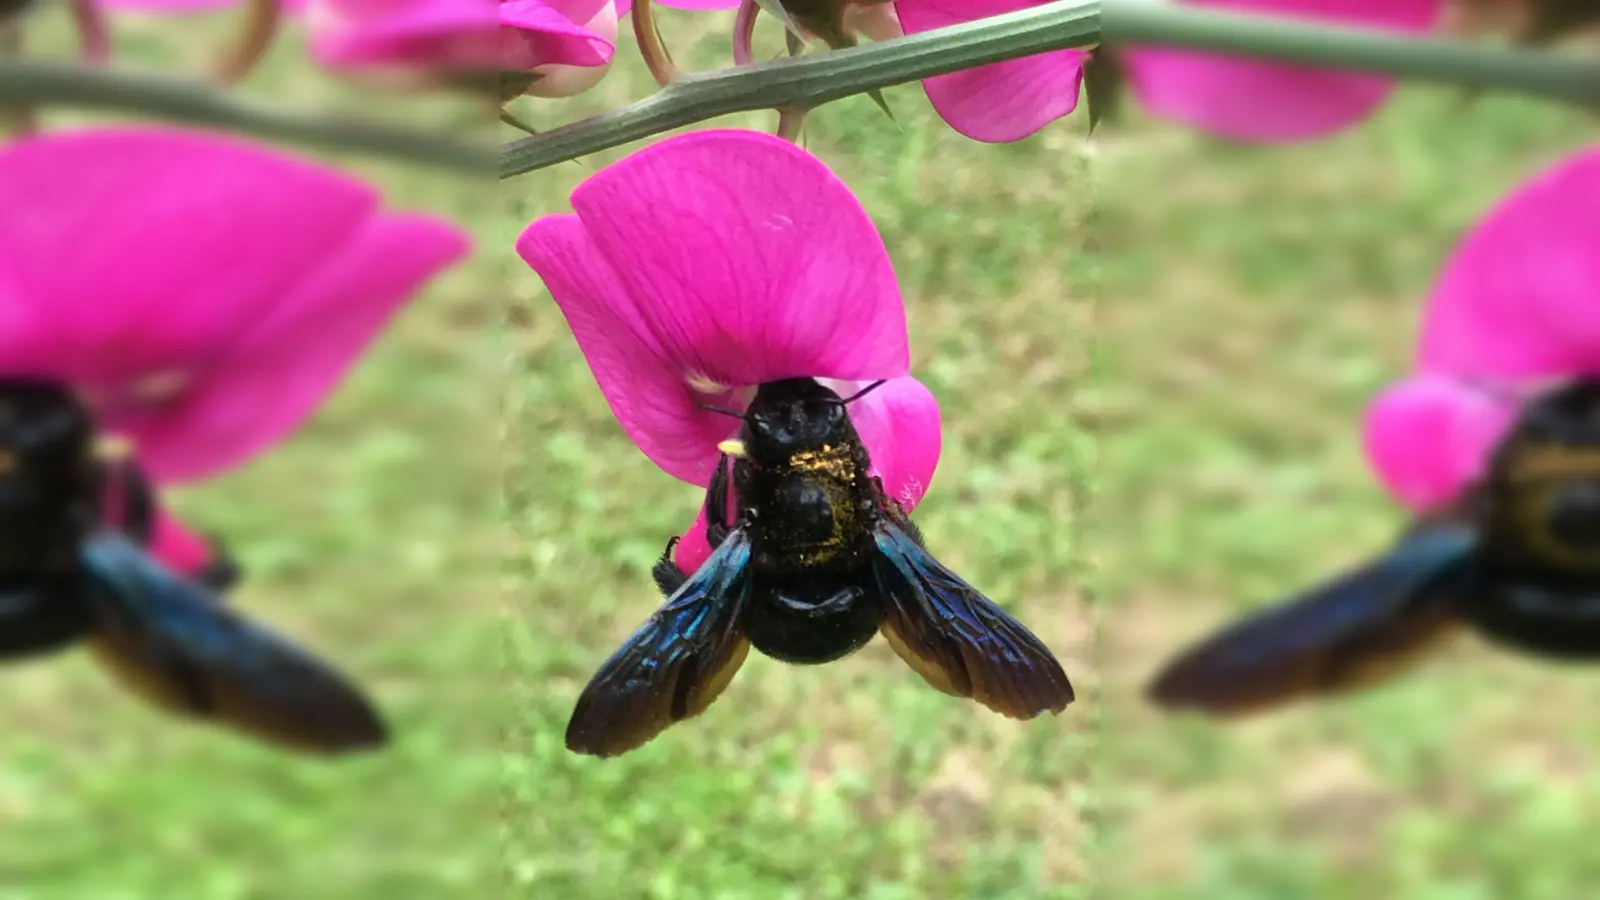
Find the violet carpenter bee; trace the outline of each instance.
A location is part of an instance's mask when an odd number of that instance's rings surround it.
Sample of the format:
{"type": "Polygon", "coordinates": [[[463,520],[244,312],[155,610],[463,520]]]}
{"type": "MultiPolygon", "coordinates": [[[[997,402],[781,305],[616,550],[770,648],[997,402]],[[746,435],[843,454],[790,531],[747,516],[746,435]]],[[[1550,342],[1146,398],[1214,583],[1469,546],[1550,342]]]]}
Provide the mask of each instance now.
{"type": "Polygon", "coordinates": [[[1464,626],[1507,649],[1558,660],[1600,659],[1600,380],[1583,378],[1531,399],[1489,458],[1482,477],[1447,508],[1420,517],[1384,555],[1223,630],[1179,655],[1158,674],[1147,691],[1157,705],[1225,714],[1246,713],[1304,697],[1327,695],[1391,678],[1464,626]]]}
{"type": "Polygon", "coordinates": [[[303,751],[331,753],[369,748],[386,742],[385,726],[365,699],[344,677],[293,644],[223,607],[212,587],[172,572],[141,549],[137,525],[149,514],[124,508],[121,523],[135,525],[133,537],[103,521],[108,490],[127,491],[134,507],[149,502],[149,492],[125,456],[98,446],[88,412],[68,389],[50,382],[0,378],[0,659],[24,659],[85,643],[127,688],[173,713],[221,722],[265,741],[303,751]]]}
{"type": "Polygon", "coordinates": [[[714,552],[692,576],[676,569],[669,550],[653,571],[667,602],[604,663],[580,696],[567,730],[566,744],[573,752],[608,757],[637,749],[669,726],[703,712],[729,684],[751,648],[790,664],[820,664],[843,658],[882,633],[896,653],[936,689],[980,703],[1013,719],[1031,719],[1046,711],[1059,714],[1074,698],[1073,689],[1055,656],[1027,628],[929,555],[917,528],[869,470],[869,456],[848,415],[847,404],[867,392],[845,399],[809,377],[763,383],[745,413],[739,440],[727,442],[707,494],[708,540],[714,552]],[[727,522],[726,501],[730,465],[738,515],[727,522]]]}

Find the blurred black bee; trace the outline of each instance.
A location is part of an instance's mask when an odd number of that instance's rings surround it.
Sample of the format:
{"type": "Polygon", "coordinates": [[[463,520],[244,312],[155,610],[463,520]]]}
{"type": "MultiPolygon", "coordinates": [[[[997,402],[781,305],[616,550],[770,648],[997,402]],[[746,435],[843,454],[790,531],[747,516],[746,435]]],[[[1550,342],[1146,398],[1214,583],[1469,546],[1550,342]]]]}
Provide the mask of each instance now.
{"type": "Polygon", "coordinates": [[[653,572],[668,601],[605,662],[579,698],[565,737],[569,750],[610,757],[638,748],[671,725],[703,712],[730,683],[752,645],[770,657],[794,664],[821,664],[839,659],[862,647],[880,630],[898,655],[934,687],[1020,720],[1062,711],[1075,697],[1067,677],[1052,653],[1025,627],[929,555],[915,526],[869,471],[869,456],[847,414],[846,405],[877,385],[846,399],[809,377],[763,383],[743,416],[740,440],[727,442],[707,494],[708,539],[715,552],[691,577],[676,568],[669,548],[653,572]],[[726,521],[729,458],[738,511],[735,523],[726,521]]]}
{"type": "Polygon", "coordinates": [[[1600,380],[1584,379],[1559,387],[1531,400],[1490,457],[1481,480],[1448,507],[1420,517],[1383,556],[1226,629],[1178,656],[1152,682],[1148,694],[1157,705],[1228,715],[1254,711],[1299,698],[1335,693],[1391,678],[1464,626],[1508,649],[1559,660],[1600,659],[1600,380]]]}
{"type": "MultiPolygon", "coordinates": [[[[148,501],[148,486],[129,488],[127,478],[139,479],[121,455],[97,447],[89,414],[68,390],[48,382],[0,378],[0,660],[26,659],[85,642],[125,685],[148,700],[177,714],[217,720],[272,743],[310,752],[340,752],[373,747],[386,741],[386,728],[364,698],[343,677],[291,643],[224,608],[213,591],[199,581],[180,577],[152,558],[131,538],[103,521],[108,487],[126,491],[135,504],[148,501]]],[[[118,517],[136,527],[145,515],[135,509],[118,517]]]]}

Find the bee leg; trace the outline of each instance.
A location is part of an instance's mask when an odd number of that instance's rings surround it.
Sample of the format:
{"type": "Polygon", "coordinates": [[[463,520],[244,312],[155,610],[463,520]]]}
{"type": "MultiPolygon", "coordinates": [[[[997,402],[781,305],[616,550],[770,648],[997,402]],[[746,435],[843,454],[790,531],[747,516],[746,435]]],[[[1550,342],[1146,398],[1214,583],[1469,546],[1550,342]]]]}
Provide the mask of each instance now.
{"type": "Polygon", "coordinates": [[[210,551],[211,559],[204,570],[194,576],[197,581],[213,590],[221,600],[243,577],[243,570],[223,539],[219,535],[208,533],[202,535],[210,551]]]}
{"type": "Polygon", "coordinates": [[[706,533],[708,544],[714,550],[720,547],[730,531],[730,524],[727,520],[726,510],[727,498],[727,465],[730,458],[724,453],[719,459],[707,489],[706,508],[707,528],[706,533]]]}
{"type": "Polygon", "coordinates": [[[154,535],[156,505],[153,487],[133,459],[115,447],[101,450],[99,462],[110,507],[111,524],[141,547],[149,547],[154,535]]]}
{"type": "Polygon", "coordinates": [[[688,580],[688,576],[675,564],[673,552],[680,538],[674,537],[668,541],[665,551],[652,568],[652,576],[663,596],[669,598],[679,590],[688,580]]]}

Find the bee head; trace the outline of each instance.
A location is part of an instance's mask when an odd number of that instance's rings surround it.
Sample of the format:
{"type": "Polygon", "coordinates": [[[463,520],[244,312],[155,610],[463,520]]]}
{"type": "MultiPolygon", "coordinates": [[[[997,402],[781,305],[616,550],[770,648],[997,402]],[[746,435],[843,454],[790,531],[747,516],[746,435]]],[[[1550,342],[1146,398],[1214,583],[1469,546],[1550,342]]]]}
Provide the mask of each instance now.
{"type": "Polygon", "coordinates": [[[1488,482],[1494,517],[1500,520],[1499,533],[1523,554],[1543,564],[1600,572],[1600,380],[1584,379],[1564,385],[1530,401],[1489,462],[1488,482]]]}
{"type": "Polygon", "coordinates": [[[742,415],[725,410],[715,410],[741,419],[745,422],[740,441],[724,442],[721,449],[735,455],[745,455],[759,462],[782,462],[794,454],[859,439],[847,413],[847,405],[885,382],[877,381],[847,398],[842,398],[834,391],[811,378],[792,378],[761,384],[747,411],[742,415]]]}

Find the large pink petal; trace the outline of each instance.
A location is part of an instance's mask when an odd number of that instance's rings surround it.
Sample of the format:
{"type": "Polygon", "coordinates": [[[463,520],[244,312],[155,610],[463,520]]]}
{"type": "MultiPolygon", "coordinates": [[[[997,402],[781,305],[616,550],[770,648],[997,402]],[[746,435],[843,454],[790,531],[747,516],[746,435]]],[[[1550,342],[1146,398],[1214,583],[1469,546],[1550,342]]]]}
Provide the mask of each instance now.
{"type": "Polygon", "coordinates": [[[518,241],[518,253],[540,274],[569,321],[600,386],[624,428],[645,453],[675,477],[706,485],[717,441],[731,434],[735,422],[697,407],[697,402],[742,407],[754,384],[805,375],[846,380],[898,377],[910,367],[903,307],[887,253],[869,218],[845,186],[818,161],[786,141],[750,131],[704,131],[662,141],[602,171],[578,188],[572,198],[579,217],[547,217],[530,225],[518,241]]]}
{"type": "Polygon", "coordinates": [[[746,386],[789,377],[809,376],[851,380],[901,376],[910,368],[904,309],[889,256],[871,220],[847,186],[814,157],[789,142],[767,134],[738,130],[707,130],[668,139],[641,150],[594,175],[574,191],[571,202],[598,250],[610,263],[627,292],[614,303],[619,317],[663,358],[678,365],[684,377],[706,378],[723,385],[746,386]]]}
{"type": "Polygon", "coordinates": [[[114,393],[150,375],[205,369],[239,332],[257,320],[375,212],[377,194],[354,179],[226,137],[151,128],[53,132],[19,141],[0,152],[0,325],[0,372],[58,378],[114,393]]]}
{"type": "MultiPolygon", "coordinates": [[[[955,130],[975,140],[990,142],[1016,141],[1033,134],[1051,122],[1076,110],[1087,53],[1066,49],[925,79],[922,84],[937,113],[955,130]]],[[[901,26],[908,35],[1041,5],[1037,0],[895,0],[901,26]]]]}
{"type": "MultiPolygon", "coordinates": [[[[942,448],[941,418],[938,403],[926,386],[912,376],[893,379],[850,405],[850,417],[868,450],[875,474],[883,480],[885,490],[909,513],[919,503],[931,483],[942,448]]],[[[867,385],[851,385],[853,391],[867,385]]]]}
{"type": "MultiPolygon", "coordinates": [[[[921,382],[910,376],[893,379],[850,405],[850,416],[872,460],[872,472],[882,479],[886,492],[909,513],[921,502],[935,472],[942,447],[941,417],[937,401],[921,382]]],[[[684,533],[675,549],[675,560],[682,571],[694,572],[712,552],[705,537],[706,513],[703,505],[693,525],[684,533]]],[[[849,395],[867,384],[830,384],[841,395],[849,395]]],[[[736,498],[730,485],[728,492],[728,517],[733,520],[736,498]]]]}
{"type": "Polygon", "coordinates": [[[617,315],[615,303],[627,290],[593,243],[576,215],[545,216],[531,224],[518,239],[516,250],[541,277],[565,318],[620,426],[646,456],[671,475],[700,486],[708,485],[718,453],[715,444],[735,434],[740,424],[732,418],[698,408],[698,402],[741,408],[749,399],[728,393],[697,393],[684,379],[681,371],[647,347],[617,315]]]}
{"type": "Polygon", "coordinates": [[[1420,366],[1427,370],[1520,379],[1551,375],[1600,374],[1600,150],[1599,146],[1562,161],[1510,194],[1472,230],[1452,256],[1435,290],[1425,318],[1419,354],[1420,366]]]}
{"type": "Polygon", "coordinates": [[[135,413],[113,424],[134,440],[152,477],[169,482],[199,479],[235,465],[288,436],[312,414],[400,307],[432,277],[464,256],[470,244],[459,230],[429,217],[396,215],[372,220],[291,293],[242,331],[204,380],[173,405],[135,413]]]}
{"type": "MultiPolygon", "coordinates": [[[[1225,138],[1244,141],[1298,141],[1323,136],[1368,117],[1392,91],[1393,79],[1170,49],[1138,47],[1123,51],[1130,84],[1151,112],[1225,138]]],[[[1445,0],[1185,0],[1195,5],[1301,17],[1333,23],[1367,26],[1403,33],[1424,33],[1437,22],[1445,0]]]]}
{"type": "Polygon", "coordinates": [[[1490,452],[1516,417],[1516,406],[1461,381],[1440,376],[1420,375],[1394,385],[1378,396],[1369,407],[1365,422],[1365,441],[1368,458],[1385,486],[1399,501],[1415,511],[1431,510],[1452,500],[1480,474],[1490,452]]]}
{"type": "Polygon", "coordinates": [[[309,0],[307,21],[314,57],[328,67],[399,66],[439,68],[492,68],[498,60],[500,36],[495,4],[486,0],[309,0]]]}
{"type": "Polygon", "coordinates": [[[550,64],[591,67],[607,64],[614,56],[616,23],[615,17],[609,19],[611,35],[609,39],[585,26],[597,17],[607,4],[602,1],[595,10],[586,9],[595,0],[585,0],[585,5],[563,11],[538,0],[514,0],[500,5],[500,21],[502,26],[501,65],[508,70],[528,70],[550,64]]]}

